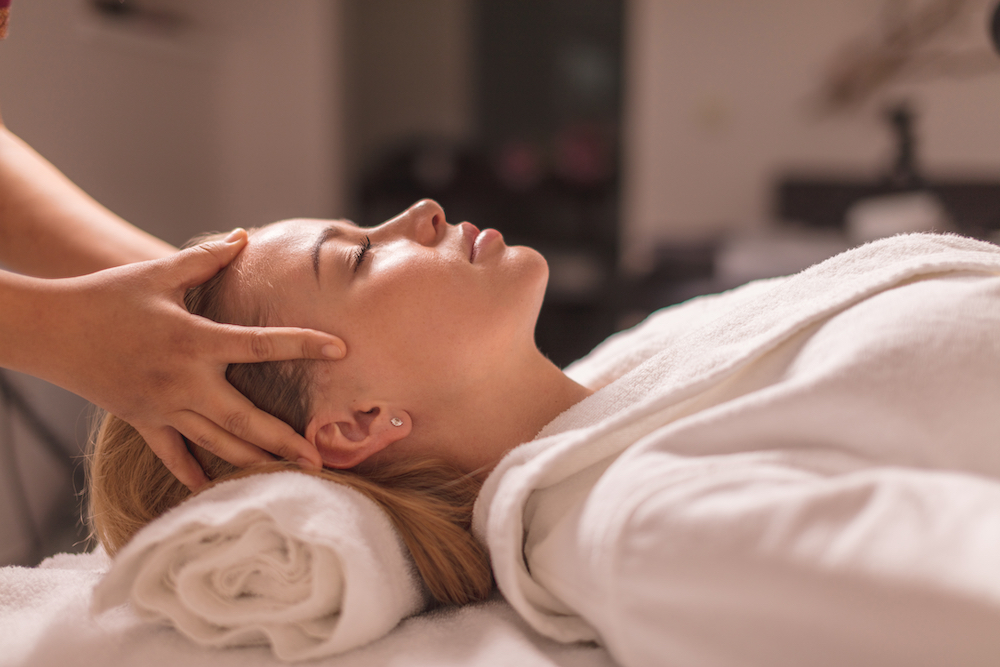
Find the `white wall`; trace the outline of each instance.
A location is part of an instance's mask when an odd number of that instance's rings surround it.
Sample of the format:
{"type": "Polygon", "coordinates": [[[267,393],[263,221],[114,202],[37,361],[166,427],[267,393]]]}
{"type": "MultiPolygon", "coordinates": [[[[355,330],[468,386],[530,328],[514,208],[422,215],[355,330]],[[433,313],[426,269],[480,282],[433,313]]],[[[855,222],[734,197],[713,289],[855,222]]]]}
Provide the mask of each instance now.
{"type": "Polygon", "coordinates": [[[345,199],[343,29],[340,0],[213,0],[209,2],[187,1],[201,11],[211,12],[225,48],[218,81],[216,127],[221,144],[221,187],[218,196],[224,203],[226,226],[261,224],[288,217],[338,217],[343,215],[345,199]]]}
{"type": "Polygon", "coordinates": [[[341,98],[340,2],[328,0],[211,0],[147,0],[136,5],[170,13],[183,21],[176,29],[157,28],[155,22],[114,22],[96,14],[87,0],[32,0],[13,7],[10,35],[0,46],[0,103],[6,123],[92,195],[120,215],[177,245],[197,232],[252,225],[297,215],[334,216],[342,210],[344,195],[341,98]]]}
{"type": "Polygon", "coordinates": [[[344,22],[348,29],[345,40],[347,52],[345,96],[347,122],[352,132],[346,137],[348,170],[355,182],[382,156],[385,150],[414,137],[428,136],[458,142],[471,139],[475,130],[474,113],[474,17],[472,0],[347,0],[344,10],[344,22]]]}
{"type": "MultiPolygon", "coordinates": [[[[756,225],[769,217],[773,177],[794,168],[875,176],[887,167],[895,149],[878,111],[889,99],[908,96],[919,108],[920,156],[929,175],[950,172],[1000,179],[1000,77],[995,74],[971,79],[896,87],[853,114],[821,120],[811,113],[809,101],[830,58],[846,41],[873,29],[884,3],[873,0],[780,0],[630,0],[627,5],[626,108],[623,209],[623,251],[627,265],[641,268],[648,260],[648,252],[657,242],[704,239],[725,230],[756,225]]],[[[990,3],[979,2],[978,15],[970,18],[968,44],[987,49],[986,15],[990,3]]]]}

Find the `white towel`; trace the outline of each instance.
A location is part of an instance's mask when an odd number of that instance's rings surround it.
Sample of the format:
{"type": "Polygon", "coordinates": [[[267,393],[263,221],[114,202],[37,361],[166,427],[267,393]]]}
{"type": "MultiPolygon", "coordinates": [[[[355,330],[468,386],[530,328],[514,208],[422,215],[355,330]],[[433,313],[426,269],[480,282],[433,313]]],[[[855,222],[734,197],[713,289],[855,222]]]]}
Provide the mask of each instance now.
{"type": "Polygon", "coordinates": [[[426,605],[419,577],[388,517],[369,498],[340,484],[301,473],[288,471],[251,476],[222,483],[190,499],[143,528],[117,555],[110,570],[94,591],[93,607],[96,613],[129,601],[146,620],[167,622],[201,646],[221,647],[269,644],[278,659],[292,661],[328,656],[359,647],[389,633],[401,619],[420,611],[426,605]]]}
{"type": "Polygon", "coordinates": [[[488,477],[477,501],[474,529],[489,545],[498,588],[531,626],[558,641],[597,640],[620,665],[977,665],[1000,666],[1000,409],[1000,247],[957,237],[914,235],[877,242],[838,256],[797,275],[748,286],[663,311],[633,331],[613,338],[568,370],[576,380],[605,387],[559,416],[532,441],[512,450],[488,477]]]}

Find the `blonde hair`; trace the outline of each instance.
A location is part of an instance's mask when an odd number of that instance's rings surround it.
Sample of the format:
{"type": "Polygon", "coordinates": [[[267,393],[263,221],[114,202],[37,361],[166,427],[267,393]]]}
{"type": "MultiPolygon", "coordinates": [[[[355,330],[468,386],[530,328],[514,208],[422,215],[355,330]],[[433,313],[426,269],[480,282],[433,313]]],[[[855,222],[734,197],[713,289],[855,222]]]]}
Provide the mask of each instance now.
{"type": "MultiPolygon", "coordinates": [[[[485,548],[470,534],[472,510],[481,483],[445,462],[425,459],[370,466],[363,470],[301,470],[355,489],[379,505],[397,528],[432,596],[442,604],[459,604],[485,599],[492,589],[491,569],[485,548]]],[[[88,483],[90,532],[113,556],[139,529],[192,495],[168,470],[135,429],[121,419],[105,413],[92,436],[88,483]]],[[[308,384],[312,361],[231,364],[226,373],[230,382],[260,408],[282,419],[302,434],[309,414],[308,384]]],[[[189,291],[184,300],[190,311],[217,321],[238,324],[266,324],[262,308],[235,307],[232,299],[224,299],[227,269],[208,282],[189,291]]],[[[188,441],[189,448],[213,483],[253,474],[300,468],[286,461],[242,470],[188,441]]]]}

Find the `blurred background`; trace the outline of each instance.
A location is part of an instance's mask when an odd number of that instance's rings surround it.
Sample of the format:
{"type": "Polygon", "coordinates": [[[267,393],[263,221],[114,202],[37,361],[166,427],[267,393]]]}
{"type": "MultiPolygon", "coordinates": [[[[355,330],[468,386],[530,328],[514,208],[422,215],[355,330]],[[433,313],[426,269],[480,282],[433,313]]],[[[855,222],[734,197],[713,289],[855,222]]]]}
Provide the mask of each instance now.
{"type": "MultiPolygon", "coordinates": [[[[177,245],[204,230],[223,230],[297,216],[343,217],[375,225],[424,196],[439,200],[452,223],[467,220],[544,251],[552,277],[537,333],[539,347],[561,366],[586,353],[593,345],[662,306],[762,277],[791,273],[858,243],[903,231],[955,231],[994,240],[1000,225],[1000,60],[990,46],[988,28],[993,0],[353,0],[14,0],[9,38],[0,45],[0,105],[6,124],[93,196],[124,218],[177,245]]],[[[80,455],[88,426],[84,402],[45,384],[6,372],[0,378],[0,563],[32,564],[48,553],[81,547],[77,490],[82,488],[80,455]]]]}

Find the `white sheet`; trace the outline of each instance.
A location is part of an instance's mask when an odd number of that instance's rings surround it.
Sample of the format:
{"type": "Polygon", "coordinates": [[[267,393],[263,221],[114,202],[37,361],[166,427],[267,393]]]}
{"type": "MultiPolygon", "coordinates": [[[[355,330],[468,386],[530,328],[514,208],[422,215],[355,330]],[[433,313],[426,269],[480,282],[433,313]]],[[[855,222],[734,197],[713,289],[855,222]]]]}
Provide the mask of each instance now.
{"type": "Polygon", "coordinates": [[[563,641],[598,638],[622,665],[1000,665],[1000,276],[1000,248],[956,237],[910,236],[867,245],[793,277],[769,281],[664,311],[634,332],[617,336],[571,370],[577,378],[604,389],[560,416],[533,441],[514,450],[489,477],[477,506],[474,528],[488,541],[500,590],[539,632],[563,641]]]}
{"type": "MultiPolygon", "coordinates": [[[[281,664],[266,647],[223,649],[202,649],[172,628],[142,621],[129,606],[120,606],[96,617],[90,613],[92,590],[108,565],[103,553],[76,556],[60,555],[34,568],[0,567],[0,666],[51,667],[58,664],[85,667],[147,666],[152,667],[274,667],[281,664]]],[[[439,610],[406,619],[384,638],[359,649],[333,657],[299,664],[335,667],[373,667],[405,665],[409,667],[497,667],[515,664],[521,667],[610,667],[614,665],[604,650],[591,645],[564,645],[543,638],[529,628],[501,598],[479,604],[439,610]]]]}

